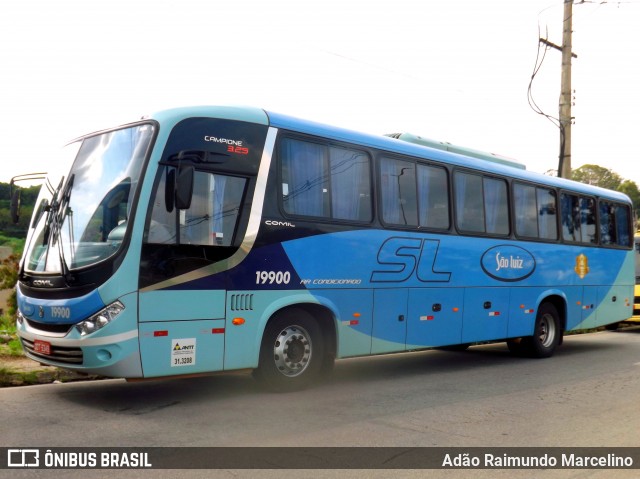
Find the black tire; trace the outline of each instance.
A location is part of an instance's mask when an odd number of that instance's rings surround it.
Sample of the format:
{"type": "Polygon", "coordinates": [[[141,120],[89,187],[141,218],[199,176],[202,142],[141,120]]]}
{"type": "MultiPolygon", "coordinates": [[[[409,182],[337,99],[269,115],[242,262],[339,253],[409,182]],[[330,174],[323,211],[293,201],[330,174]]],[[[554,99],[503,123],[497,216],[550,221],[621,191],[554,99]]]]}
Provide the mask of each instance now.
{"type": "Polygon", "coordinates": [[[522,348],[521,354],[535,358],[546,358],[552,356],[561,340],[562,334],[559,315],[554,305],[550,303],[543,303],[540,307],[537,313],[533,336],[522,338],[519,345],[515,348],[522,348]]]}
{"type": "Polygon", "coordinates": [[[318,378],[321,370],[328,367],[328,362],[325,358],[322,334],[318,324],[310,314],[300,309],[291,309],[280,313],[271,320],[265,330],[262,341],[258,368],[254,372],[254,377],[274,392],[289,392],[303,389],[318,378]]]}

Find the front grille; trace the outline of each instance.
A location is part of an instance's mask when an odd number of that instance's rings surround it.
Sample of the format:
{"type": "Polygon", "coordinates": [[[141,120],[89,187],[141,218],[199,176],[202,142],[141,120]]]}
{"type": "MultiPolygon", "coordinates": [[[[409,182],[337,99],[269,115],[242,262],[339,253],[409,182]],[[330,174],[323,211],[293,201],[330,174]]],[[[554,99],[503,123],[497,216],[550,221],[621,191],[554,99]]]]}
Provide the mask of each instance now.
{"type": "Polygon", "coordinates": [[[51,355],[46,355],[34,352],[34,342],[23,338],[21,338],[23,348],[31,357],[38,358],[49,361],[53,361],[65,364],[82,364],[83,360],[83,354],[81,348],[62,347],[51,344],[51,355]]]}
{"type": "Polygon", "coordinates": [[[28,325],[33,329],[39,331],[51,333],[62,334],[66,334],[73,326],[73,324],[52,324],[37,322],[30,320],[25,318],[28,325]]]}

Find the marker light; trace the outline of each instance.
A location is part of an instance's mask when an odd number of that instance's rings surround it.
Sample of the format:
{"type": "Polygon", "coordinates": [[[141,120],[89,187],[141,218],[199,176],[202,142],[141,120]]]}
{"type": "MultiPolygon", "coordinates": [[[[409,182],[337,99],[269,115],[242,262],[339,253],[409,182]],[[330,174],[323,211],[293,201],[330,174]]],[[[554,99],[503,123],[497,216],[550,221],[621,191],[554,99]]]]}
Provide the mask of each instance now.
{"type": "Polygon", "coordinates": [[[82,336],[90,334],[104,327],[117,317],[125,308],[121,302],[116,301],[95,314],[89,318],[77,324],[76,328],[82,336]]]}

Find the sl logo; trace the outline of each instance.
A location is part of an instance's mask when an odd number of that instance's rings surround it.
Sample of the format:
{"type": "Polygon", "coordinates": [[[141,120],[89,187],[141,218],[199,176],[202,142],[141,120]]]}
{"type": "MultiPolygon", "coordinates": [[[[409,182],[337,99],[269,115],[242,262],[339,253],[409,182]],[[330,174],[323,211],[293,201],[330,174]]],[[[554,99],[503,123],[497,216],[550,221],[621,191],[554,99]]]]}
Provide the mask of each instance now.
{"type": "Polygon", "coordinates": [[[439,240],[404,237],[390,237],[382,244],[377,255],[377,261],[381,268],[372,272],[370,282],[404,282],[414,275],[420,282],[450,282],[451,272],[441,272],[435,270],[435,264],[440,242],[439,240]]]}

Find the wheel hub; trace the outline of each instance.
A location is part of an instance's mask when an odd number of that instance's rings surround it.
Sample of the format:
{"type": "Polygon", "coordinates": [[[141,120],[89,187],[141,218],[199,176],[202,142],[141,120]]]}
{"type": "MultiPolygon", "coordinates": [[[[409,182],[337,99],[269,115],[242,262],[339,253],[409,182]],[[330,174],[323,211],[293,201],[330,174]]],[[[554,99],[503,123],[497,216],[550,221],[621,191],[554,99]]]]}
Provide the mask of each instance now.
{"type": "Polygon", "coordinates": [[[308,366],[312,353],[312,346],[309,333],[304,329],[298,326],[290,326],[280,332],[274,344],[274,359],[278,370],[285,376],[292,377],[302,374],[308,366]]]}

